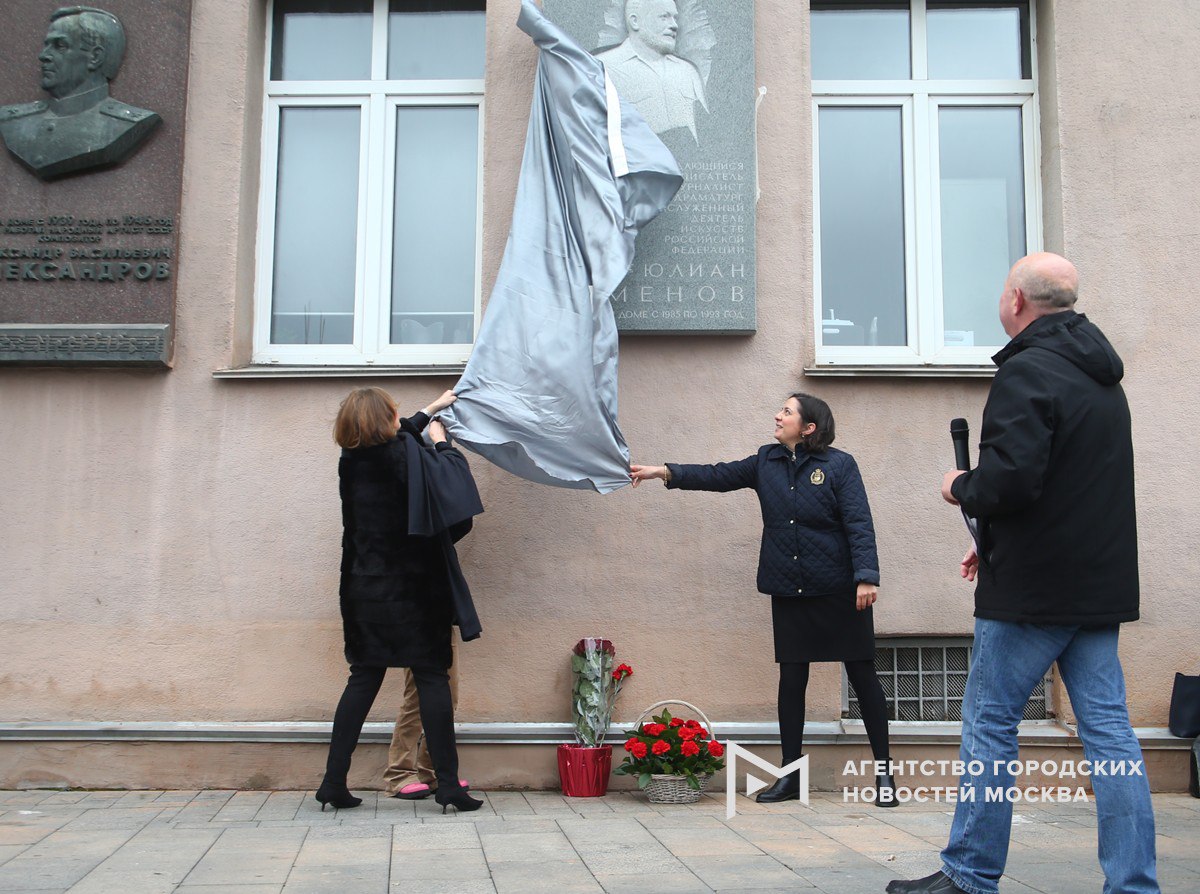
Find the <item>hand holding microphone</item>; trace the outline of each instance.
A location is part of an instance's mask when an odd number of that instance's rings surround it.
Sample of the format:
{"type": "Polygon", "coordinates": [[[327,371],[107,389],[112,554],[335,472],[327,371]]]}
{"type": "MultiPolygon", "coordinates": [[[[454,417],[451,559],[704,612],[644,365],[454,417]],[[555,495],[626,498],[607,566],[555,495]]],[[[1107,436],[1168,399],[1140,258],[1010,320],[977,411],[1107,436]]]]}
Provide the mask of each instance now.
{"type": "Polygon", "coordinates": [[[950,420],[950,432],[954,450],[955,462],[955,469],[968,472],[971,468],[968,442],[969,438],[969,426],[966,419],[960,417],[950,420]]]}
{"type": "Polygon", "coordinates": [[[970,462],[968,442],[969,428],[967,421],[962,418],[954,418],[950,424],[950,430],[954,451],[956,469],[945,473],[942,484],[941,493],[944,500],[952,505],[959,505],[951,490],[954,481],[965,471],[970,471],[970,462]]]}
{"type": "MultiPolygon", "coordinates": [[[[954,418],[949,425],[954,451],[956,469],[945,473],[941,491],[943,498],[952,505],[958,506],[959,503],[952,493],[952,487],[955,480],[971,468],[968,442],[969,428],[967,421],[962,418],[954,418]]],[[[962,563],[962,576],[969,580],[974,580],[978,565],[978,554],[979,532],[977,520],[969,516],[964,508],[963,513],[964,520],[973,539],[973,547],[964,558],[962,563]]]]}

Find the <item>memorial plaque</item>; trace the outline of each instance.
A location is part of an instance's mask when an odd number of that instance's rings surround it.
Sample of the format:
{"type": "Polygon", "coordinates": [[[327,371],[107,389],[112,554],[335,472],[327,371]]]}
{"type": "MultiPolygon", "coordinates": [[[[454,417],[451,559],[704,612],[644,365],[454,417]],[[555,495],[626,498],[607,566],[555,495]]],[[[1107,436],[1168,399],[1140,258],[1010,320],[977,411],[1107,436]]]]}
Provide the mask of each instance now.
{"type": "Polygon", "coordinates": [[[113,0],[100,7],[81,7],[43,0],[7,0],[0,42],[0,365],[170,366],[172,351],[191,0],[113,0]]]}
{"type": "Polygon", "coordinates": [[[620,331],[632,333],[749,333],[755,331],[755,195],[756,191],[754,17],[753,0],[545,0],[546,14],[603,62],[623,101],[632,102],[675,155],[685,180],[672,204],[639,235],[633,268],[611,298],[620,331]]]}

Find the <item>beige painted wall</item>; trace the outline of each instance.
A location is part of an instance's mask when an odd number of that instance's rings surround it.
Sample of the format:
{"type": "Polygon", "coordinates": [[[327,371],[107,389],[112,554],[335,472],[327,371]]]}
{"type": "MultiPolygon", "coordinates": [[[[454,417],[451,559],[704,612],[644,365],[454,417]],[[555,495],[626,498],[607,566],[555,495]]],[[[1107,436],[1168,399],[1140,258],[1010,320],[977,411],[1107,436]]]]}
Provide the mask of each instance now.
{"type": "MultiPolygon", "coordinates": [[[[331,419],[344,392],[363,383],[383,384],[414,411],[454,378],[217,382],[211,373],[248,357],[260,114],[262,17],[257,0],[195,0],[178,303],[177,356],[173,372],[0,369],[0,569],[0,715],[6,720],[328,720],[345,675],[336,598],[339,526],[331,419]]],[[[1105,329],[1125,358],[1137,440],[1144,621],[1126,628],[1122,645],[1135,724],[1165,725],[1171,674],[1196,667],[1197,507],[1196,387],[1187,367],[1197,344],[1192,291],[1200,276],[1200,187],[1197,52],[1200,28],[1190,0],[1162,0],[1151,10],[1113,0],[1067,0],[1042,8],[1043,135],[1048,246],[1063,248],[1083,272],[1081,308],[1105,329]]],[[[462,721],[567,719],[567,651],[583,635],[607,635],[636,670],[617,712],[622,720],[663,696],[692,699],[717,720],[771,719],[776,708],[768,600],[753,590],[759,525],[753,496],[670,493],[655,486],[601,496],[543,488],[515,479],[476,458],[473,462],[487,511],[460,550],[485,627],[484,638],[462,648],[462,721]]],[[[746,456],[771,437],[771,415],[784,394],[802,384],[829,399],[838,417],[839,444],[859,459],[876,516],[883,575],[876,627],[881,634],[969,633],[972,595],[955,571],[965,544],[960,519],[937,496],[941,473],[948,464],[947,420],[963,414],[977,432],[987,381],[802,378],[812,353],[811,146],[806,17],[788,0],[757,0],[758,78],[769,90],[760,118],[758,333],[750,338],[625,338],[622,343],[620,419],[637,461],[713,461],[746,456]]],[[[528,110],[534,52],[514,26],[518,0],[493,0],[489,9],[485,174],[485,284],[491,285],[504,244],[528,110]]],[[[839,670],[826,664],[813,675],[808,714],[815,721],[839,716],[839,670]]],[[[396,707],[396,688],[386,688],[372,717],[384,720],[396,707]]]]}

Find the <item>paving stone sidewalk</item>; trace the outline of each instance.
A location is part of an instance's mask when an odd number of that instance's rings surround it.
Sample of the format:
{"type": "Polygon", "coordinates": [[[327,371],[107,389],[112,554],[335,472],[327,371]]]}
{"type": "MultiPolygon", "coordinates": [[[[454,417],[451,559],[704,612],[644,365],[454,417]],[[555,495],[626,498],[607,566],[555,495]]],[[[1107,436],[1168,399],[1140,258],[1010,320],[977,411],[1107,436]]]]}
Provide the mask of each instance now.
{"type": "MultiPolygon", "coordinates": [[[[206,791],[0,791],[0,892],[239,894],[450,894],[552,892],[825,892],[829,894],[880,894],[890,878],[923,876],[936,868],[953,809],[945,804],[907,804],[891,810],[844,803],[840,794],[815,793],[808,807],[799,804],[761,805],[739,797],[739,816],[726,821],[724,795],[707,795],[694,806],[650,805],[640,793],[613,793],[602,799],[567,799],[550,792],[486,793],[487,804],[477,813],[443,816],[433,801],[403,802],[366,792],[360,809],[321,812],[310,792],[206,791]]],[[[1094,804],[1018,804],[1003,894],[1098,894],[1104,884],[1096,859],[1094,804]]],[[[1200,893],[1200,802],[1185,795],[1155,795],[1160,881],[1167,894],[1200,893]]]]}

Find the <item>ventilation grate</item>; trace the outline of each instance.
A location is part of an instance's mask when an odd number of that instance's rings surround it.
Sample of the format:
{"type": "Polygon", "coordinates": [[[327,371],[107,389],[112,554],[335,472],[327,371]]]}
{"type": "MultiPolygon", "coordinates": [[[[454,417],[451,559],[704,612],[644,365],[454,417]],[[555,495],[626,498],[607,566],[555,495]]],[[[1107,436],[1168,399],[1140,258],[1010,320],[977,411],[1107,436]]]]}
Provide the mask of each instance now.
{"type": "MultiPolygon", "coordinates": [[[[887,700],[889,719],[895,721],[961,721],[963,697],[971,660],[972,639],[968,637],[877,640],[875,666],[887,700]]],[[[1046,719],[1049,715],[1050,674],[1038,683],[1024,709],[1023,720],[1046,719]]],[[[856,696],[843,675],[843,717],[861,720],[861,710],[856,696]]]]}

